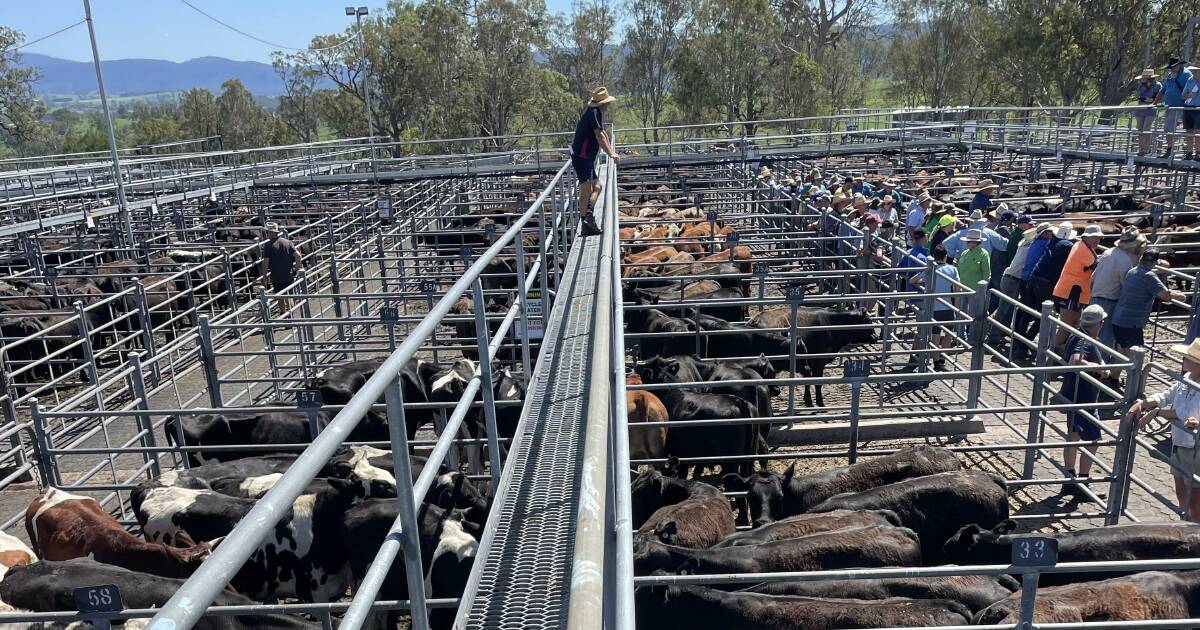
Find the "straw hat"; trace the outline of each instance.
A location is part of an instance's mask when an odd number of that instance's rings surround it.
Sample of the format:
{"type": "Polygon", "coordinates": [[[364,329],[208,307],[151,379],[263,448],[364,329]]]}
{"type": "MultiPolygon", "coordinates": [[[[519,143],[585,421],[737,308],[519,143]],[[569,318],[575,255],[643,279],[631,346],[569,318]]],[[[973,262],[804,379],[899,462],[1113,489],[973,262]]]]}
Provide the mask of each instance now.
{"type": "Polygon", "coordinates": [[[1142,72],[1139,78],[1142,79],[1152,79],[1157,78],[1157,72],[1152,68],[1145,68],[1142,72]]]}
{"type": "Polygon", "coordinates": [[[602,105],[614,102],[616,98],[610,95],[606,87],[601,86],[592,90],[590,98],[587,103],[587,107],[598,107],[602,105]]]}
{"type": "Polygon", "coordinates": [[[1131,250],[1148,243],[1148,239],[1139,232],[1136,227],[1127,226],[1123,231],[1117,242],[1117,247],[1122,249],[1131,250]]]}
{"type": "Polygon", "coordinates": [[[976,192],[983,192],[990,189],[998,189],[998,185],[997,185],[990,179],[985,179],[980,182],[980,185],[976,192]]]}
{"type": "Polygon", "coordinates": [[[280,233],[280,228],[278,222],[267,222],[264,227],[265,231],[269,232],[273,232],[280,233]]]}
{"type": "Polygon", "coordinates": [[[1103,322],[1107,315],[1103,307],[1097,304],[1092,304],[1083,309],[1080,319],[1080,324],[1086,326],[1099,324],[1103,322]]]}
{"type": "Polygon", "coordinates": [[[838,208],[840,203],[843,208],[851,199],[840,192],[832,197],[832,202],[834,207],[838,208]]]}
{"type": "Polygon", "coordinates": [[[982,242],[982,234],[981,230],[977,229],[969,229],[967,233],[963,240],[966,242],[982,242]]]}
{"type": "Polygon", "coordinates": [[[1086,227],[1081,235],[1084,237],[1103,237],[1103,229],[1098,225],[1092,224],[1087,226],[1086,227]]]}
{"type": "Polygon", "coordinates": [[[1170,346],[1170,350],[1194,361],[1200,362],[1200,339],[1196,339],[1190,344],[1177,344],[1170,346]]]}
{"type": "Polygon", "coordinates": [[[855,193],[853,197],[853,204],[856,208],[862,205],[866,205],[866,199],[864,195],[860,193],[855,193]]]}
{"type": "Polygon", "coordinates": [[[1025,237],[1031,240],[1035,239],[1043,233],[1047,231],[1053,231],[1054,227],[1048,222],[1038,223],[1037,226],[1025,232],[1025,237]]]}
{"type": "Polygon", "coordinates": [[[888,194],[887,194],[882,197],[882,202],[885,203],[890,203],[894,202],[894,199],[892,195],[888,194]]]}
{"type": "Polygon", "coordinates": [[[857,182],[859,181],[863,181],[865,177],[861,174],[856,174],[852,176],[852,180],[857,182]]]}

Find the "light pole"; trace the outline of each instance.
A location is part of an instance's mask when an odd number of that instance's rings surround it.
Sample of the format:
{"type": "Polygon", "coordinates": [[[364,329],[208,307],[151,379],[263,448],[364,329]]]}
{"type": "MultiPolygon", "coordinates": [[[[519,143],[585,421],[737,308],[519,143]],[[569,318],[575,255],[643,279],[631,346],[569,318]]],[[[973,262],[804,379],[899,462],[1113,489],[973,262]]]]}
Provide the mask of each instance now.
{"type": "Polygon", "coordinates": [[[361,18],[368,14],[368,8],[364,6],[356,8],[348,5],[345,9],[346,15],[355,17],[358,31],[358,38],[360,49],[360,71],[363,76],[363,88],[368,124],[368,131],[373,144],[374,128],[373,117],[367,70],[367,60],[365,46],[365,39],[362,27],[361,18]]]}
{"type": "Polygon", "coordinates": [[[83,0],[85,15],[89,33],[98,88],[102,104],[112,163],[113,174],[117,189],[118,211],[124,230],[124,235],[127,247],[134,247],[134,242],[122,174],[120,166],[112,120],[107,100],[101,69],[100,61],[89,0],[83,0]]]}

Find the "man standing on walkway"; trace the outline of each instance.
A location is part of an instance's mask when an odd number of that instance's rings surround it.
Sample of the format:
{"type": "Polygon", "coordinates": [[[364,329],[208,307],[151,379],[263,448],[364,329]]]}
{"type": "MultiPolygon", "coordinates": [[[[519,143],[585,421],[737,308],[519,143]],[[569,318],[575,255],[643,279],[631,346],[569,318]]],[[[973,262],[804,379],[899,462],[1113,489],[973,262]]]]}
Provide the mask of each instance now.
{"type": "Polygon", "coordinates": [[[616,99],[610,95],[605,87],[597,87],[592,92],[576,128],[571,148],[571,161],[579,182],[580,197],[579,208],[581,215],[581,233],[584,237],[596,235],[600,233],[593,214],[593,205],[598,197],[602,186],[598,180],[595,168],[596,157],[601,149],[608,155],[613,164],[619,163],[619,159],[603,127],[603,114],[616,99]]]}
{"type": "Polygon", "coordinates": [[[1175,141],[1176,131],[1183,114],[1184,99],[1183,94],[1185,88],[1192,77],[1187,68],[1188,63],[1176,57],[1171,57],[1167,65],[1167,74],[1163,81],[1162,102],[1167,108],[1163,129],[1166,136],[1166,149],[1161,158],[1167,158],[1172,155],[1175,141]]]}
{"type": "Polygon", "coordinates": [[[295,282],[295,275],[302,269],[301,254],[290,240],[281,236],[279,224],[275,222],[267,222],[264,228],[266,240],[263,244],[260,259],[260,275],[264,278],[269,277],[272,291],[277,294],[284,315],[290,310],[290,301],[284,294],[285,289],[295,282]]]}

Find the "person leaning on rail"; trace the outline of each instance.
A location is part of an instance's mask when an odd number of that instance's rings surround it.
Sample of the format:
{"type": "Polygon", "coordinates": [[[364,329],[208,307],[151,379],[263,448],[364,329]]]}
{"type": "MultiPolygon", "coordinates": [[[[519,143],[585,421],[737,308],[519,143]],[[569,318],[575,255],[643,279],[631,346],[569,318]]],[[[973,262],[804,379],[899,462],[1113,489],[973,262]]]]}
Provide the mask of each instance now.
{"type": "MultiPolygon", "coordinates": [[[[1126,422],[1136,421],[1139,429],[1145,428],[1157,416],[1170,422],[1172,446],[1170,459],[1177,498],[1183,519],[1194,522],[1200,522],[1200,483],[1195,476],[1200,469],[1200,450],[1197,446],[1197,435],[1200,428],[1200,391],[1180,379],[1167,389],[1145,399],[1139,400],[1130,406],[1124,418],[1126,422]]],[[[1181,355],[1183,372],[1192,382],[1200,382],[1200,338],[1187,345],[1180,344],[1171,346],[1171,351],[1181,355]]]]}
{"type": "Polygon", "coordinates": [[[584,237],[598,235],[600,231],[593,214],[594,204],[602,188],[595,169],[595,163],[600,149],[604,150],[613,164],[619,163],[620,159],[613,147],[603,127],[603,115],[616,98],[610,95],[605,87],[598,87],[593,90],[577,125],[571,147],[571,161],[579,182],[580,197],[579,202],[579,209],[581,216],[580,232],[584,237]]]}

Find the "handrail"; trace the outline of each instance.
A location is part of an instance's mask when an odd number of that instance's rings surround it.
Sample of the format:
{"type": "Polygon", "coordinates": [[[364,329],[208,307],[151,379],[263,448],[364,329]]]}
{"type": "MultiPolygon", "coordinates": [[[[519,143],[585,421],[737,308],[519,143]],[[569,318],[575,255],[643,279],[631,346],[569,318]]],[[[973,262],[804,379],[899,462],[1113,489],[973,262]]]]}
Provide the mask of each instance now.
{"type": "MultiPolygon", "coordinates": [[[[518,236],[523,228],[538,212],[569,164],[564,162],[551,182],[518,220],[513,223],[465,272],[430,310],[427,316],[396,349],[287,471],[225,538],[223,542],[163,607],[150,623],[149,630],[186,630],[194,625],[204,613],[205,609],[225,587],[306,487],[316,476],[378,399],[390,390],[401,370],[417,353],[464,291],[469,290],[489,263],[518,236]]],[[[445,433],[439,437],[439,442],[452,440],[453,434],[445,433]]],[[[404,427],[391,427],[402,433],[404,427]]],[[[389,408],[393,401],[389,394],[389,408]]]]}

